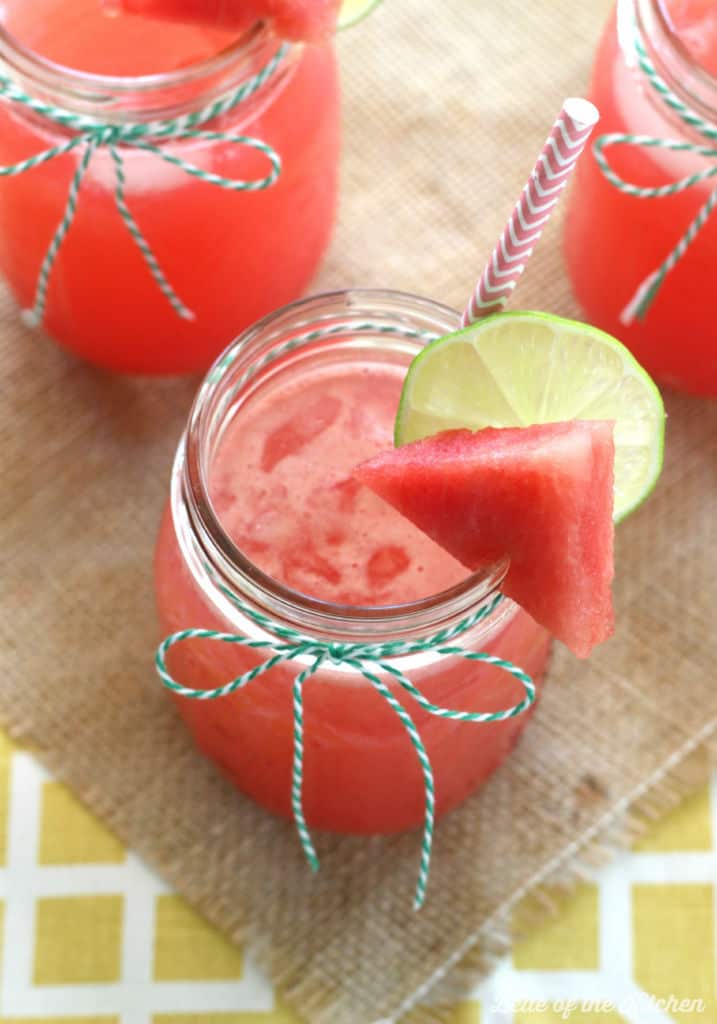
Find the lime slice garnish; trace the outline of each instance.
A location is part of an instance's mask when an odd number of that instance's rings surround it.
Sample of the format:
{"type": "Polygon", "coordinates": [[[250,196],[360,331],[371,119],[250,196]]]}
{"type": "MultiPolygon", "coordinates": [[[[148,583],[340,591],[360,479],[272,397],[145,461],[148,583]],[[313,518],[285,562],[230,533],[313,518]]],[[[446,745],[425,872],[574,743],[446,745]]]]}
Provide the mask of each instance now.
{"type": "Polygon", "coordinates": [[[643,368],[620,342],[598,329],[544,313],[512,312],[498,314],[431,343],[412,361],[405,380],[395,426],[395,442],[397,446],[455,428],[511,427],[578,419],[615,420],[615,521],[624,518],[646,498],[658,479],[663,463],[665,413],[659,390],[643,368]]]}
{"type": "Polygon", "coordinates": [[[349,28],[365,18],[374,8],[378,6],[381,0],[343,0],[341,5],[337,24],[338,30],[349,28]]]}

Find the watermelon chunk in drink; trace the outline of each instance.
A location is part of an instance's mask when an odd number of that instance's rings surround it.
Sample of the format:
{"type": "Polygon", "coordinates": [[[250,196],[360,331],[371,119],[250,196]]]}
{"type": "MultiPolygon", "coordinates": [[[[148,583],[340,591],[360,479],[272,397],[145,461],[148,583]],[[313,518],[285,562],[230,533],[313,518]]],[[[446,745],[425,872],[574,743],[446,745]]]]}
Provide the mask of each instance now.
{"type": "Polygon", "coordinates": [[[595,645],[610,637],[615,626],[610,589],[613,575],[613,485],[614,446],[612,422],[574,420],[519,428],[487,428],[474,432],[465,429],[451,430],[379,454],[356,468],[355,476],[471,570],[478,570],[508,554],[511,563],[501,589],[580,657],[586,657],[595,645]]]}

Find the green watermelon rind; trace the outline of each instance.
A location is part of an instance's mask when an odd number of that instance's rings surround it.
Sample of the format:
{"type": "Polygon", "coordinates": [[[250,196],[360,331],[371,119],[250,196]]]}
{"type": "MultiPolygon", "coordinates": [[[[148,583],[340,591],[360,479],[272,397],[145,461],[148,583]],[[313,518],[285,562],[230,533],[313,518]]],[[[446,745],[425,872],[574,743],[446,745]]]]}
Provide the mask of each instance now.
{"type": "Polygon", "coordinates": [[[401,427],[406,417],[412,380],[415,370],[435,348],[462,338],[472,338],[488,325],[493,326],[499,320],[518,320],[522,318],[544,320],[560,330],[569,330],[587,335],[602,341],[614,350],[619,352],[625,369],[639,379],[652,400],[656,411],[655,419],[656,431],[652,447],[652,462],[648,479],[643,489],[633,501],[615,515],[615,523],[621,522],[639,508],[654,490],[662,470],[664,458],[665,422],[664,407],[661,394],[656,384],[627,347],[611,335],[595,327],[570,319],[539,311],[519,310],[498,313],[428,343],[414,359],[410,365],[404,382],[394,427],[394,446],[401,447],[401,427]]]}

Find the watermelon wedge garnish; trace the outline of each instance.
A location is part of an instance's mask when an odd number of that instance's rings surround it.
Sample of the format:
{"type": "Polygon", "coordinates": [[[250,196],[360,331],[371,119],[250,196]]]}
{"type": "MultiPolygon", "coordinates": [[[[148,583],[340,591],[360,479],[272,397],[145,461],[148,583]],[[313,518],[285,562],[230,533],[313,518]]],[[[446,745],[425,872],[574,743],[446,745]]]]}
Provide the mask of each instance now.
{"type": "Polygon", "coordinates": [[[270,21],[278,35],[283,39],[310,42],[323,40],[335,31],[341,5],[340,0],[103,0],[105,7],[115,12],[134,14],[233,31],[239,35],[258,21],[270,21]]]}
{"type": "Polygon", "coordinates": [[[354,476],[395,508],[473,572],[507,555],[511,562],[501,590],[580,657],[586,657],[595,645],[611,636],[615,624],[610,590],[613,576],[613,422],[574,420],[523,427],[450,430],[382,453],[354,469],[354,476]]]}

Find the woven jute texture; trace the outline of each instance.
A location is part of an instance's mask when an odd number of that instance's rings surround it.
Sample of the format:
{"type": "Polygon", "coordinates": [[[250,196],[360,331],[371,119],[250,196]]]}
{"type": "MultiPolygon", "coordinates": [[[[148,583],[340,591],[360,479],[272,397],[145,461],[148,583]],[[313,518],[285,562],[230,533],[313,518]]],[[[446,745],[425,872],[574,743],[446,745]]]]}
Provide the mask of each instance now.
{"type": "MultiPolygon", "coordinates": [[[[175,446],[197,381],[167,382],[114,378],[78,364],[21,327],[9,299],[0,300],[0,510],[2,557],[0,580],[0,718],[130,844],[221,929],[252,946],[285,997],[310,1024],[363,1024],[406,1019],[414,1024],[444,1021],[450,1000],[506,946],[512,906],[544,882],[570,882],[627,838],[647,813],[657,813],[706,776],[717,716],[717,405],[669,395],[667,467],[656,495],[618,530],[616,588],[618,634],[584,664],[557,650],[542,705],[515,753],[484,791],[438,826],[428,903],[419,915],[410,910],[420,848],[417,833],[384,841],[319,837],[322,872],[311,876],[291,826],[274,820],[238,795],[198,756],[154,676],[151,659],[156,642],[151,583],[152,548],[175,446]]],[[[582,92],[607,3],[441,0],[387,0],[382,9],[341,41],[345,91],[345,160],[340,227],[318,287],[389,285],[462,305],[522,185],[564,96],[582,92]]],[[[519,305],[575,314],[561,266],[557,223],[543,240],[519,289],[519,305]]]]}

